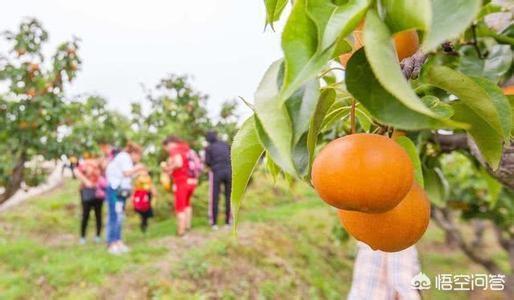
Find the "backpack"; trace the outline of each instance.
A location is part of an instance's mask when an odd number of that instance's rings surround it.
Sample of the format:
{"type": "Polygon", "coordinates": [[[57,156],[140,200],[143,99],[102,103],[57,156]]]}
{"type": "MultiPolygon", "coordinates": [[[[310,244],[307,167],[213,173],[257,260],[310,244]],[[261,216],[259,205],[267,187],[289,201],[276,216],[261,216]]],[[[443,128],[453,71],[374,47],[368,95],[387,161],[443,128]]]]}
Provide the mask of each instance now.
{"type": "Polygon", "coordinates": [[[198,155],[194,150],[190,149],[186,155],[188,172],[188,176],[189,178],[193,178],[195,179],[199,177],[203,169],[203,165],[198,155]]]}
{"type": "Polygon", "coordinates": [[[151,207],[151,205],[150,192],[143,190],[139,190],[134,193],[133,200],[133,206],[136,212],[147,212],[151,207]]]}

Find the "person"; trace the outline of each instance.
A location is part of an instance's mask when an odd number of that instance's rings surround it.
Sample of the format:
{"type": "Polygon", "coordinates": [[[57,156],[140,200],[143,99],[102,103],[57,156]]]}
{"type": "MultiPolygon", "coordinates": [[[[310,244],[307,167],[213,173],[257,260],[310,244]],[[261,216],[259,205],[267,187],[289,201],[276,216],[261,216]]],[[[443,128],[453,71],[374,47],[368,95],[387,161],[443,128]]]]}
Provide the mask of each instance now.
{"type": "Polygon", "coordinates": [[[90,213],[92,209],[95,215],[96,223],[96,233],[95,242],[99,243],[101,241],[102,219],[102,209],[105,196],[105,190],[107,183],[103,174],[99,161],[94,158],[81,161],[74,170],[75,175],[81,183],[80,187],[80,191],[82,211],[82,215],[80,229],[80,244],[86,244],[86,232],[90,213]]]}
{"type": "Polygon", "coordinates": [[[193,207],[191,201],[192,196],[195,190],[198,185],[199,179],[204,167],[202,162],[199,156],[196,151],[190,148],[187,154],[188,172],[188,184],[191,191],[191,195],[190,199],[186,202],[186,229],[189,230],[191,229],[192,225],[193,207]]]}
{"type": "Polygon", "coordinates": [[[206,138],[209,144],[205,149],[205,164],[210,168],[209,176],[210,188],[209,211],[210,222],[212,227],[214,230],[218,229],[217,223],[219,195],[222,185],[224,186],[225,200],[225,218],[226,226],[230,226],[231,222],[231,206],[230,199],[232,180],[231,168],[230,147],[226,142],[219,140],[215,131],[207,132],[206,138]]]}
{"type": "Polygon", "coordinates": [[[361,242],[357,242],[358,251],[355,263],[352,284],[348,297],[349,300],[382,299],[400,300],[405,299],[414,300],[421,299],[419,292],[411,287],[411,281],[420,271],[420,266],[416,249],[414,245],[402,251],[391,253],[372,250],[369,246],[361,242]]]}
{"type": "Polygon", "coordinates": [[[106,173],[107,183],[106,196],[108,203],[108,223],[107,240],[109,253],[114,254],[119,254],[130,250],[122,241],[122,224],[124,216],[125,203],[127,198],[131,195],[132,185],[132,177],[145,169],[143,165],[139,164],[142,154],[142,148],[138,145],[132,142],[128,142],[124,150],[119,152],[107,165],[106,173]]]}
{"type": "Polygon", "coordinates": [[[101,166],[103,170],[105,170],[109,162],[114,159],[114,158],[120,151],[119,149],[111,145],[109,142],[105,141],[100,141],[102,142],[99,142],[98,146],[102,154],[99,161],[101,166]]]}
{"type": "Polygon", "coordinates": [[[79,163],[79,162],[76,156],[72,155],[70,156],[62,154],[61,159],[63,162],[62,168],[61,170],[61,174],[64,175],[65,170],[68,169],[70,170],[72,178],[75,179],[77,179],[75,170],[79,163]]]}
{"type": "Polygon", "coordinates": [[[163,170],[169,174],[173,181],[174,207],[178,222],[177,231],[178,235],[182,236],[191,228],[192,214],[191,198],[192,198],[198,180],[191,174],[192,170],[192,165],[190,164],[191,154],[191,150],[188,144],[177,137],[173,136],[170,136],[163,141],[163,147],[168,152],[169,157],[166,163],[163,167],[163,170]]]}
{"type": "Polygon", "coordinates": [[[141,219],[140,228],[143,233],[146,233],[148,226],[148,219],[153,217],[152,200],[157,194],[155,187],[152,182],[152,178],[147,170],[142,170],[136,175],[134,187],[134,192],[132,196],[132,201],[134,209],[140,216],[141,219]]]}

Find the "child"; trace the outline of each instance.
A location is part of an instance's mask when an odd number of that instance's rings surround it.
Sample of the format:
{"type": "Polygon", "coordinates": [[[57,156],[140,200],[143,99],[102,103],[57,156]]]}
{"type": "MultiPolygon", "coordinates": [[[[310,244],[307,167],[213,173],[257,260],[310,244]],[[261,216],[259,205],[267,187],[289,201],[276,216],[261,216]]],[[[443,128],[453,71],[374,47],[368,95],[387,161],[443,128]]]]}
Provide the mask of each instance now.
{"type": "Polygon", "coordinates": [[[137,176],[135,180],[134,192],[132,198],[133,206],[136,212],[140,215],[141,219],[141,223],[140,227],[142,232],[145,233],[147,229],[148,225],[148,219],[153,217],[153,212],[151,204],[152,199],[156,194],[156,190],[152,183],[151,177],[148,171],[145,170],[140,172],[137,176]]]}

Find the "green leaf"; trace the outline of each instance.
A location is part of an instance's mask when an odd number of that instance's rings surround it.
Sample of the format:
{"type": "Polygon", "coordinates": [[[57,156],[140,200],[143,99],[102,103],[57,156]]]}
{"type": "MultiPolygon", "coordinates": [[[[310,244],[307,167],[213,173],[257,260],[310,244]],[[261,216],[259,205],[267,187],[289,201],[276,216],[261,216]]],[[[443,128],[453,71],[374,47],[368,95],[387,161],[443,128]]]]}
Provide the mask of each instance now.
{"type": "Polygon", "coordinates": [[[508,95],[507,98],[509,101],[511,107],[512,123],[511,133],[511,137],[514,137],[514,96],[512,95],[508,95]]]}
{"type": "Polygon", "coordinates": [[[280,169],[276,164],[271,158],[268,152],[264,154],[265,160],[265,165],[267,170],[271,175],[273,179],[274,183],[276,183],[277,178],[280,173],[280,169]]]}
{"type": "Polygon", "coordinates": [[[408,82],[405,78],[400,67],[390,31],[387,27],[380,19],[374,10],[369,10],[366,19],[363,36],[365,53],[371,67],[377,79],[383,87],[386,90],[400,101],[408,108],[419,113],[436,119],[437,115],[425,106],[413,90],[408,82]]]}
{"type": "Polygon", "coordinates": [[[309,124],[316,108],[320,93],[319,90],[319,80],[315,79],[309,81],[301,88],[294,93],[290,98],[286,100],[286,106],[292,122],[293,128],[293,142],[295,145],[309,128],[309,124]]]}
{"type": "Polygon", "coordinates": [[[242,200],[247,186],[251,176],[264,150],[258,139],[255,127],[254,117],[252,116],[244,122],[240,129],[234,138],[231,148],[232,182],[231,200],[234,208],[234,216],[235,224],[237,225],[238,218],[242,200]]]}
{"type": "Polygon", "coordinates": [[[459,101],[458,103],[453,104],[453,108],[455,111],[454,119],[458,121],[464,122],[471,124],[471,128],[467,130],[468,132],[473,138],[485,160],[486,160],[493,169],[497,169],[498,166],[501,159],[502,153],[503,138],[489,123],[484,120],[483,116],[479,115],[463,102],[459,101]]]}
{"type": "Polygon", "coordinates": [[[266,22],[267,26],[269,24],[273,29],[273,24],[280,19],[280,17],[288,1],[289,0],[264,0],[266,8],[266,22]]]}
{"type": "Polygon", "coordinates": [[[371,116],[367,113],[365,109],[361,107],[357,107],[355,113],[356,113],[356,117],[360,125],[365,132],[369,132],[371,128],[372,122],[371,116]]]}
{"type": "Polygon", "coordinates": [[[307,139],[307,147],[309,152],[310,164],[311,165],[314,157],[318,136],[322,127],[323,122],[327,113],[334,102],[335,101],[336,93],[334,89],[324,89],[321,94],[313,115],[311,119],[307,139]]]}
{"type": "Polygon", "coordinates": [[[255,117],[255,126],[259,140],[267,152],[272,158],[279,167],[285,172],[291,174],[296,175],[293,159],[292,161],[292,145],[287,146],[291,149],[286,153],[282,153],[277,146],[271,139],[265,130],[261,122],[258,117],[255,117]]]}
{"type": "Polygon", "coordinates": [[[448,192],[448,184],[442,173],[439,168],[434,168],[432,169],[425,167],[423,169],[423,174],[425,186],[425,190],[429,198],[432,203],[439,207],[444,207],[446,200],[448,192]]]}
{"type": "Polygon", "coordinates": [[[481,0],[432,0],[432,17],[430,29],[427,33],[422,46],[422,51],[427,52],[432,51],[445,41],[457,38],[468,28],[478,14],[481,8],[481,0]]]}
{"type": "Polygon", "coordinates": [[[293,127],[286,106],[277,100],[279,88],[278,83],[278,79],[280,71],[281,59],[272,64],[265,74],[259,86],[255,95],[256,128],[260,139],[265,148],[270,154],[275,162],[286,172],[291,174],[295,174],[292,158],[291,158],[293,134],[293,127]]]}
{"type": "Polygon", "coordinates": [[[357,26],[359,22],[364,16],[366,10],[370,4],[370,0],[349,0],[345,3],[337,5],[331,0],[319,0],[311,1],[307,0],[306,3],[307,14],[313,21],[316,25],[318,33],[318,51],[324,51],[332,47],[337,40],[341,37],[345,37],[357,26]]]}
{"type": "Polygon", "coordinates": [[[345,105],[344,101],[340,101],[342,100],[336,98],[336,99],[332,105],[329,109],[321,126],[321,131],[327,130],[333,126],[345,116],[349,115],[350,109],[350,105],[345,105]]]}
{"type": "Polygon", "coordinates": [[[335,46],[332,58],[337,58],[341,55],[345,53],[348,53],[352,51],[352,47],[351,45],[345,38],[341,37],[337,42],[336,46],[335,46]]]}
{"type": "Polygon", "coordinates": [[[451,105],[448,104],[444,102],[440,101],[440,99],[432,95],[426,95],[421,99],[424,104],[435,113],[442,119],[449,119],[454,113],[453,109],[452,109],[451,105]]]}
{"type": "Polygon", "coordinates": [[[503,185],[491,176],[489,174],[485,169],[481,168],[480,171],[481,176],[483,177],[486,183],[487,187],[487,196],[486,198],[489,203],[489,208],[494,208],[496,204],[499,199],[502,189],[503,185]]]}
{"type": "Polygon", "coordinates": [[[309,176],[310,164],[310,155],[307,143],[307,132],[301,136],[299,141],[293,146],[292,153],[292,157],[295,169],[298,177],[302,178],[306,178],[309,176]]]}
{"type": "Polygon", "coordinates": [[[414,168],[414,172],[415,178],[417,182],[422,188],[424,187],[424,183],[421,162],[417,150],[416,146],[408,137],[404,136],[399,137],[394,140],[406,151],[410,158],[413,164],[414,168]]]}
{"type": "Polygon", "coordinates": [[[502,130],[502,135],[507,142],[510,138],[510,134],[512,126],[512,109],[508,99],[503,93],[502,89],[500,88],[494,83],[486,79],[477,77],[472,77],[473,80],[484,89],[484,91],[488,94],[490,99],[495,107],[498,114],[500,123],[502,130]]]}
{"type": "Polygon", "coordinates": [[[286,24],[282,36],[282,48],[284,53],[286,69],[284,82],[280,94],[279,101],[285,101],[288,97],[308,80],[314,78],[330,59],[334,57],[335,49],[339,46],[340,38],[346,36],[356,27],[369,5],[369,0],[349,0],[340,5],[336,5],[330,0],[309,1],[303,0],[297,0],[294,4],[292,11],[286,24]]]}
{"type": "MultiPolygon", "coordinates": [[[[506,34],[506,32],[505,31],[500,34],[495,31],[491,29],[483,22],[478,22],[477,27],[477,35],[481,37],[491,37],[497,40],[498,42],[511,45],[512,46],[514,46],[514,39],[510,34],[506,34]]],[[[513,27],[511,25],[510,27],[505,30],[508,30],[513,27]]]]}
{"type": "Polygon", "coordinates": [[[498,78],[506,74],[509,70],[511,66],[514,57],[511,49],[509,45],[494,45],[489,49],[489,53],[484,61],[483,76],[496,82],[498,81],[498,78]]]}
{"type": "Polygon", "coordinates": [[[494,91],[486,80],[473,79],[456,71],[444,66],[433,66],[427,70],[424,78],[426,82],[447,91],[456,96],[460,99],[462,103],[475,112],[478,117],[484,121],[502,137],[504,137],[504,127],[503,123],[505,122],[503,114],[498,111],[496,107],[507,107],[494,95],[494,91]]]}
{"type": "Polygon", "coordinates": [[[469,76],[484,77],[498,83],[500,78],[508,72],[512,64],[513,55],[509,45],[493,45],[489,50],[488,56],[484,59],[479,58],[474,47],[472,46],[464,46],[459,51],[460,55],[459,60],[458,70],[469,76]]]}
{"type": "Polygon", "coordinates": [[[432,13],[431,0],[419,0],[415,1],[409,0],[384,0],[381,2],[385,15],[384,20],[393,33],[415,28],[424,31],[428,31],[431,24],[432,13]]]}
{"type": "Polygon", "coordinates": [[[477,19],[482,19],[487,15],[493,13],[500,12],[502,11],[502,7],[500,5],[492,3],[488,3],[482,7],[477,17],[477,19]]]}
{"type": "Polygon", "coordinates": [[[462,126],[462,124],[453,123],[449,121],[439,120],[417,112],[408,108],[406,105],[384,89],[374,74],[367,60],[363,50],[362,49],[353,54],[347,66],[345,79],[348,90],[371,114],[376,119],[381,123],[393,126],[399,129],[414,130],[433,128],[434,129],[455,126],[462,126]]]}

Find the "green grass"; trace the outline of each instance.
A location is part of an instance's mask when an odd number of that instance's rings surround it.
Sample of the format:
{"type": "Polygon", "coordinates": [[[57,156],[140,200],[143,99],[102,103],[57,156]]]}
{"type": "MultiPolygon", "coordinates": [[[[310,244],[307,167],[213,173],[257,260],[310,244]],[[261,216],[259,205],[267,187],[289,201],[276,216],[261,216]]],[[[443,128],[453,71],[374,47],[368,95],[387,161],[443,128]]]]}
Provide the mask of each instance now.
{"type": "MultiPolygon", "coordinates": [[[[178,299],[203,299],[207,298],[226,299],[341,299],[349,292],[355,249],[353,240],[344,244],[332,233],[339,225],[333,210],[318,200],[311,189],[301,183],[292,188],[280,181],[275,186],[266,176],[259,174],[252,183],[242,209],[241,222],[236,240],[230,230],[210,231],[207,221],[207,186],[200,186],[194,200],[194,231],[190,239],[175,238],[176,223],[166,196],[162,192],[155,208],[156,217],[151,219],[148,233],[144,236],[138,229],[138,217],[129,210],[124,232],[126,242],[133,249],[129,254],[115,257],[107,254],[104,244],[89,243],[83,246],[77,244],[80,209],[76,182],[68,182],[56,191],[29,201],[0,216],[0,299],[42,299],[46,298],[81,299],[109,298],[122,295],[131,298],[178,299]]],[[[443,232],[432,226],[419,245],[420,255],[424,272],[432,276],[444,272],[469,274],[483,271],[467,259],[461,252],[445,249],[443,232]]],[[[426,299],[467,299],[470,295],[464,292],[444,293],[433,290],[425,294],[426,299]]],[[[493,247],[490,252],[503,265],[507,265],[507,257],[493,247]]],[[[90,237],[94,229],[90,222],[90,237]]]]}

